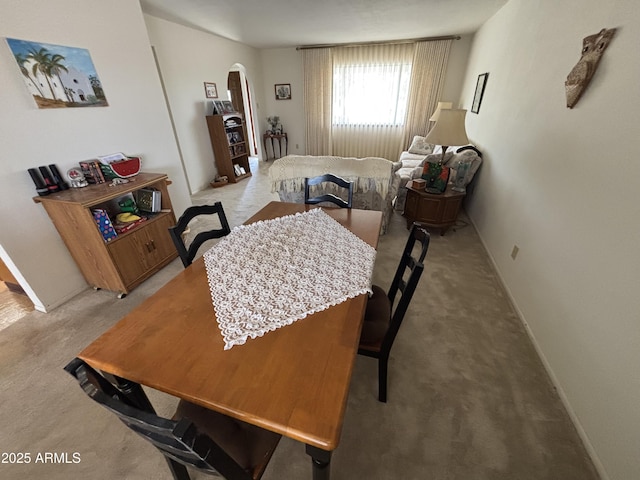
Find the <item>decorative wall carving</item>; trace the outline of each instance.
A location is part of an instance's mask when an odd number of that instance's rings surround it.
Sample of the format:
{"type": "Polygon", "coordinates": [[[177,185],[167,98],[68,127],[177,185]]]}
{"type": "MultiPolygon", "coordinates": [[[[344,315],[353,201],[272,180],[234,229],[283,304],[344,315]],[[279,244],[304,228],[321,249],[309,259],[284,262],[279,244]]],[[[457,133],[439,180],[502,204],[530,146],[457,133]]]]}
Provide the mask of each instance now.
{"type": "Polygon", "coordinates": [[[578,101],[590,82],[597,68],[604,51],[609,44],[616,30],[615,28],[612,29],[602,29],[599,33],[587,36],[583,40],[583,46],[581,58],[568,75],[565,84],[567,103],[567,108],[572,108],[578,101]]]}

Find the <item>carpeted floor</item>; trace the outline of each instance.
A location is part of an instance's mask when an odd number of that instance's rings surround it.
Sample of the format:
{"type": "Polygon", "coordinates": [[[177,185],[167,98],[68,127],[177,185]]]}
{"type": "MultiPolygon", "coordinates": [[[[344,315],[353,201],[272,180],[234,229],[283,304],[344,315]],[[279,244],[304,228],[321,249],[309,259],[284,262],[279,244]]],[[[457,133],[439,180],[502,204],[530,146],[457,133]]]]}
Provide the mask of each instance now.
{"type": "MultiPolygon", "coordinates": [[[[580,440],[524,330],[499,283],[472,225],[452,229],[443,238],[434,231],[424,273],[392,352],[389,370],[389,402],[383,405],[377,401],[377,365],[374,359],[357,357],[340,446],[332,457],[332,479],[337,480],[437,479],[442,480],[590,480],[598,478],[580,440]]],[[[75,382],[61,368],[95,338],[183,268],[178,259],[120,301],[112,292],[89,290],[49,314],[33,311],[0,332],[0,455],[0,479],[105,479],[171,479],[162,455],[85,396],[75,382]],[[46,453],[68,454],[68,463],[44,462],[46,453]],[[30,463],[16,464],[10,453],[30,453],[30,463]],[[74,463],[73,452],[79,453],[79,463],[74,463]]],[[[204,191],[193,196],[194,205],[221,200],[232,227],[240,224],[277,195],[270,193],[266,173],[269,164],[253,162],[254,176],[238,184],[204,191]]],[[[311,466],[302,444],[283,438],[263,478],[267,480],[311,479],[311,466]]],[[[394,272],[407,236],[404,219],[396,212],[387,235],[380,239],[374,282],[386,288],[394,272]]],[[[158,392],[147,392],[161,414],[169,414],[177,400],[158,392]]],[[[191,478],[210,478],[196,471],[191,478]]]]}

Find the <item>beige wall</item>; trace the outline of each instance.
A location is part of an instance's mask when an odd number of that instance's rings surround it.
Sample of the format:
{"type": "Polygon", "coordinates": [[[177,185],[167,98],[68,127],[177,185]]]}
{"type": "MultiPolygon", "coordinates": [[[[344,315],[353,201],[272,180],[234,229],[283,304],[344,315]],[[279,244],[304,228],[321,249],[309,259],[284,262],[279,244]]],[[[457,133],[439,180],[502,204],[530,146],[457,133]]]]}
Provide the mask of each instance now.
{"type": "MultiPolygon", "coordinates": [[[[263,114],[260,118],[263,133],[268,127],[265,117],[279,115],[289,139],[289,154],[306,154],[305,131],[305,121],[303,95],[303,68],[302,51],[298,51],[294,48],[260,50],[264,75],[264,95],[265,101],[262,110],[263,114]],[[274,85],[278,83],[290,83],[292,90],[292,100],[275,100],[274,85]]],[[[460,97],[461,90],[469,54],[472,36],[466,35],[459,40],[453,41],[448,64],[443,91],[442,100],[455,101],[460,97]]]]}
{"type": "Polygon", "coordinates": [[[219,99],[228,100],[227,89],[228,72],[237,64],[243,65],[251,88],[255,115],[259,119],[263,116],[260,107],[262,100],[262,75],[259,51],[254,48],[217,36],[160,19],[149,15],[144,16],[151,44],[155,49],[174,124],[191,193],[207,188],[217,172],[205,118],[207,101],[204,90],[204,81],[216,83],[219,99]]]}
{"type": "Polygon", "coordinates": [[[17,268],[27,284],[23,286],[39,310],[50,310],[85,289],[87,285],[43,208],[32,201],[36,190],[26,170],[31,167],[56,163],[62,173],[82,160],[118,151],[142,155],[144,171],[167,172],[174,183],[169,187],[175,209],[184,209],[190,202],[185,181],[139,4],[128,0],[114,0],[107,2],[95,0],[51,0],[44,2],[37,0],[0,0],[0,36],[85,48],[89,50],[110,106],[101,108],[38,109],[4,40],[0,46],[0,219],[0,245],[17,268]]]}
{"type": "MultiPolygon", "coordinates": [[[[292,48],[282,48],[280,49],[267,49],[261,50],[261,58],[264,75],[263,90],[264,94],[263,115],[259,118],[261,126],[260,134],[270,128],[265,118],[278,115],[288,138],[289,146],[288,153],[293,154],[306,154],[305,139],[305,121],[303,95],[303,73],[302,52],[292,48]],[[275,100],[275,84],[291,84],[291,100],[275,100]]],[[[269,146],[268,151],[272,155],[271,147],[269,146]]]]}
{"type": "Polygon", "coordinates": [[[530,1],[512,0],[475,34],[462,97],[464,107],[470,109],[478,73],[490,72],[480,114],[467,113],[467,132],[486,154],[468,210],[514,302],[594,458],[604,478],[627,480],[640,478],[640,296],[637,289],[640,284],[640,209],[636,203],[640,184],[640,164],[634,155],[640,123],[638,84],[640,77],[639,35],[640,11],[635,0],[530,1]],[[565,107],[564,80],[579,58],[584,37],[610,27],[619,28],[584,96],[572,110],[565,107]],[[514,244],[521,249],[515,261],[510,256],[514,244]]]}

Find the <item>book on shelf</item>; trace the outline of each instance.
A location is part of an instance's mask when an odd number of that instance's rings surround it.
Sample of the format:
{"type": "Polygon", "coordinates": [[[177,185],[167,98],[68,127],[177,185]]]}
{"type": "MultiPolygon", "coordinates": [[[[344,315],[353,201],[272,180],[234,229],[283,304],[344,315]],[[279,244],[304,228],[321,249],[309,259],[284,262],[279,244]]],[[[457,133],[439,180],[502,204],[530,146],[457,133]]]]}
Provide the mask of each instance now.
{"type": "Polygon", "coordinates": [[[155,213],[160,212],[161,208],[161,192],[157,190],[143,188],[137,191],[137,202],[138,208],[142,211],[150,213],[155,213]]]}
{"type": "Polygon", "coordinates": [[[102,235],[105,242],[109,242],[116,238],[117,238],[117,233],[111,220],[108,213],[105,209],[92,209],[92,213],[98,227],[102,235]]]}
{"type": "Polygon", "coordinates": [[[122,234],[134,228],[147,220],[147,217],[141,217],[136,220],[129,222],[124,223],[118,222],[115,223],[114,226],[115,231],[119,234],[122,234]]]}
{"type": "Polygon", "coordinates": [[[84,176],[88,183],[94,184],[103,183],[106,181],[104,176],[100,167],[100,163],[96,160],[89,160],[85,161],[80,161],[79,165],[84,176]]]}

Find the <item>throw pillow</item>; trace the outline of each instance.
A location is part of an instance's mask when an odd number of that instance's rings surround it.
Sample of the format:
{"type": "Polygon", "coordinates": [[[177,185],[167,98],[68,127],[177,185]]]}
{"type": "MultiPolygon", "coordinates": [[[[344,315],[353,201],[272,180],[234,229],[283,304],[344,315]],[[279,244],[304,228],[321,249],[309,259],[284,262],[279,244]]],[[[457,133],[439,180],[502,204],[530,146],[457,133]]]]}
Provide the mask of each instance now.
{"type": "Polygon", "coordinates": [[[408,150],[409,153],[420,155],[427,155],[433,152],[433,145],[426,142],[425,137],[419,136],[414,136],[411,144],[408,150]]]}
{"type": "MultiPolygon", "coordinates": [[[[425,164],[426,163],[440,163],[442,160],[442,152],[440,149],[440,152],[427,155],[425,164]]],[[[454,153],[453,151],[448,150],[445,155],[443,164],[447,164],[447,166],[449,161],[453,157],[454,153]]]]}
{"type": "Polygon", "coordinates": [[[426,185],[425,190],[429,193],[441,194],[445,191],[448,183],[450,172],[450,168],[438,163],[425,162],[422,178],[426,181],[426,185]]]}

